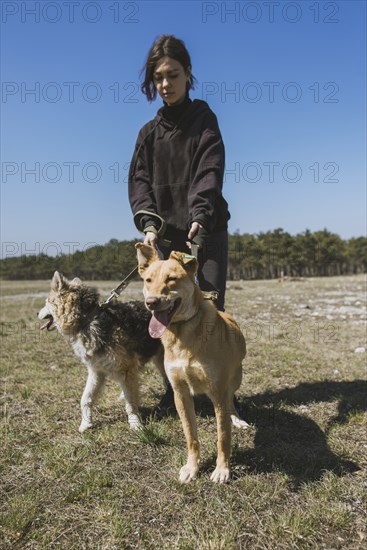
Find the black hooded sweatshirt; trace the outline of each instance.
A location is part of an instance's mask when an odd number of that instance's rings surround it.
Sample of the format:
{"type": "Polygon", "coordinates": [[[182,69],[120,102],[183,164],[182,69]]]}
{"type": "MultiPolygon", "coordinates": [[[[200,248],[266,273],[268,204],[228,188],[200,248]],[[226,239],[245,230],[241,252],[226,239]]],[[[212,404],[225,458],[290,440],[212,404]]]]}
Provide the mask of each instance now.
{"type": "MultiPolygon", "coordinates": [[[[157,214],[163,218],[167,224],[166,235],[171,238],[186,235],[193,222],[199,222],[208,233],[225,230],[229,218],[228,205],[222,195],[222,189],[225,155],[224,146],[216,117],[206,102],[197,99],[192,101],[187,97],[179,106],[163,106],[158,112],[155,118],[147,123],[139,132],[129,172],[129,199],[133,214],[143,210],[157,214]]],[[[138,229],[142,230],[157,223],[147,215],[137,218],[138,229]]]]}

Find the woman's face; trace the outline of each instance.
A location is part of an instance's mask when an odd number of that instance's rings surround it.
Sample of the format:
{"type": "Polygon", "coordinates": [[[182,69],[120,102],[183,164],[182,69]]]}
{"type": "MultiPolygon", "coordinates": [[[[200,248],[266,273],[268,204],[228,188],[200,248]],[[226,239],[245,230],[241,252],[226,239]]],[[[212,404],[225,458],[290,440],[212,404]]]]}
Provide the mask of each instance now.
{"type": "Polygon", "coordinates": [[[186,84],[190,77],[190,68],[185,72],[181,63],[167,56],[165,56],[158,61],[155,67],[153,75],[154,84],[160,96],[169,106],[178,105],[185,99],[186,93],[186,84]]]}

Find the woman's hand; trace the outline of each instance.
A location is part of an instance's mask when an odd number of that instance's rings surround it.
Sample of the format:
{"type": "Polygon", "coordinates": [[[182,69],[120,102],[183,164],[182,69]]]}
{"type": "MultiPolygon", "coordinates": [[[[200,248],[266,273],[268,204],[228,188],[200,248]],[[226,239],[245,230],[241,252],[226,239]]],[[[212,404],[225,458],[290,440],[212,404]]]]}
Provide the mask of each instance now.
{"type": "Polygon", "coordinates": [[[194,244],[200,248],[204,248],[208,234],[207,230],[198,222],[193,222],[191,226],[190,230],[188,234],[189,241],[187,241],[187,246],[192,249],[191,244],[194,244]]]}
{"type": "Polygon", "coordinates": [[[158,235],[157,234],[153,232],[147,231],[145,235],[144,241],[144,245],[145,244],[149,245],[155,248],[157,248],[158,235]]]}
{"type": "Polygon", "coordinates": [[[202,228],[202,225],[197,222],[193,222],[191,226],[190,230],[188,234],[188,239],[191,240],[192,240],[199,230],[199,228],[202,228]]]}

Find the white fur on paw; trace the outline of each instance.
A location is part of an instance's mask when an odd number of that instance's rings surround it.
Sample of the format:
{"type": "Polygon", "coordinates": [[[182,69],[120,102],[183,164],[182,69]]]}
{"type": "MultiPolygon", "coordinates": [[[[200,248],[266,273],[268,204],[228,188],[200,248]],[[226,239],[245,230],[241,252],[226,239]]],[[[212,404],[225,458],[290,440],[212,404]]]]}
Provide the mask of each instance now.
{"type": "Polygon", "coordinates": [[[228,481],[230,477],[230,472],[229,468],[225,467],[216,467],[216,468],[212,474],[210,479],[215,483],[224,483],[228,481]]]}
{"type": "Polygon", "coordinates": [[[231,415],[231,419],[232,423],[236,428],[245,429],[252,427],[246,422],[235,415],[231,415]]]}
{"type": "Polygon", "coordinates": [[[83,419],[79,427],[79,432],[82,433],[93,426],[92,422],[84,420],[83,419]]]}
{"type": "Polygon", "coordinates": [[[128,420],[130,428],[134,430],[137,430],[141,428],[141,424],[140,420],[138,416],[134,414],[129,414],[128,416],[128,420]]]}
{"type": "Polygon", "coordinates": [[[192,481],[196,480],[198,469],[194,467],[190,466],[186,464],[186,465],[181,468],[179,476],[179,481],[182,483],[188,483],[192,481]]]}

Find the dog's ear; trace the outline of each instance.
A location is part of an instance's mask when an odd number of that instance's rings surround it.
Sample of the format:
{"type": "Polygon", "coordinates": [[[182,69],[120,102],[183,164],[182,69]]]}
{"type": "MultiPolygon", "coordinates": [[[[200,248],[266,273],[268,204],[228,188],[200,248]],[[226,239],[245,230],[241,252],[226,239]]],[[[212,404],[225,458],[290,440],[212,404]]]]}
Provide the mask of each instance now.
{"type": "Polygon", "coordinates": [[[169,257],[169,259],[173,259],[178,261],[184,268],[187,271],[195,275],[198,269],[198,262],[196,258],[194,256],[183,253],[182,252],[172,251],[169,257]]]}
{"type": "Polygon", "coordinates": [[[67,280],[62,274],[57,271],[55,271],[51,283],[51,287],[53,290],[58,291],[67,284],[67,280]]]}
{"type": "Polygon", "coordinates": [[[82,284],[82,282],[80,278],[76,277],[74,278],[70,281],[70,284],[77,286],[82,284]]]}
{"type": "Polygon", "coordinates": [[[134,245],[137,251],[138,267],[139,274],[142,275],[148,266],[153,262],[160,259],[155,248],[149,245],[144,244],[139,242],[134,245]]]}

